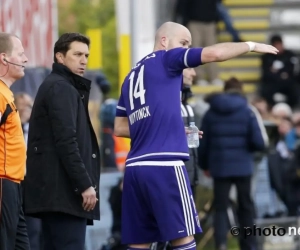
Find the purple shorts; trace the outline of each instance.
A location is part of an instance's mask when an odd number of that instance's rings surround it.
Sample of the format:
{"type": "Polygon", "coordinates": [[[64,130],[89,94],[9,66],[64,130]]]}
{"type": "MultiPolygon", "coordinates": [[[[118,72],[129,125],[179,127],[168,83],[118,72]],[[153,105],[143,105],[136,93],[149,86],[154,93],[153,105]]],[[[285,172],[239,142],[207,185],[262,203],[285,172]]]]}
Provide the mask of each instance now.
{"type": "Polygon", "coordinates": [[[122,208],[122,244],[137,244],[157,242],[163,242],[185,237],[191,235],[202,232],[197,211],[194,202],[186,169],[182,161],[146,161],[133,163],[127,165],[125,171],[123,187],[122,208]]]}

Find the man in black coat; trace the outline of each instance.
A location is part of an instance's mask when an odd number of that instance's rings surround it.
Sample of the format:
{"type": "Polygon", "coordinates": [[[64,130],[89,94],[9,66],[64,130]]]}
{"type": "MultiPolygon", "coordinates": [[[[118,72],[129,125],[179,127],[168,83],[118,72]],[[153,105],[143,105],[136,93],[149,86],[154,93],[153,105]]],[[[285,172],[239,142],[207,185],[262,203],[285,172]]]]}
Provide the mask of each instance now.
{"type": "Polygon", "coordinates": [[[54,46],[54,60],[52,71],[39,88],[32,111],[29,128],[27,155],[27,172],[24,184],[25,188],[25,214],[41,218],[44,238],[44,250],[83,250],[85,241],[86,225],[100,219],[99,202],[100,156],[97,140],[90,119],[88,111],[88,105],[91,82],[83,77],[87,63],[90,42],[88,38],[78,33],[66,33],[61,36],[54,46]]]}

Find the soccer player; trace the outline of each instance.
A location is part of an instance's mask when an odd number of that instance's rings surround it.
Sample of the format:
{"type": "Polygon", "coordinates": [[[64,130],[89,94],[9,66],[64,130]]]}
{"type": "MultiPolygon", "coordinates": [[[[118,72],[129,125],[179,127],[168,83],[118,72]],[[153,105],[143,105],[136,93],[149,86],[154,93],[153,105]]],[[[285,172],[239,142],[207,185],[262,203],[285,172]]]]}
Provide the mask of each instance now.
{"type": "Polygon", "coordinates": [[[187,28],[176,23],[166,22],[156,32],[154,52],[148,55],[138,62],[125,79],[122,87],[115,120],[115,136],[131,137],[131,149],[127,157],[124,177],[122,213],[122,244],[128,244],[130,249],[148,249],[152,242],[160,242],[171,241],[173,249],[197,249],[193,235],[202,231],[193,198],[184,162],[189,159],[189,154],[184,124],[181,115],[181,103],[182,73],[183,69],[196,67],[202,64],[207,63],[227,60],[251,51],[263,53],[277,53],[277,49],[269,45],[251,42],[243,43],[224,43],[202,48],[188,48],[191,44],[191,34],[187,28]]]}

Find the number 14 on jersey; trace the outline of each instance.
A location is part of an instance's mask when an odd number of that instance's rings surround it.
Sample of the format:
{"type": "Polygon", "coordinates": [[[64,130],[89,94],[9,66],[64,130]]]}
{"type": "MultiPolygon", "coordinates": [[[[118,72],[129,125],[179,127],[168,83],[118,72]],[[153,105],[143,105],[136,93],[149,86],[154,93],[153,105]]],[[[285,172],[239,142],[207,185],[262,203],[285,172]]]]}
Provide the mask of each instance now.
{"type": "Polygon", "coordinates": [[[143,105],[145,104],[145,93],[146,91],[144,87],[144,65],[142,65],[138,74],[137,80],[136,81],[134,85],[134,79],[136,72],[134,71],[130,74],[129,81],[130,79],[129,88],[129,97],[131,110],[134,110],[134,98],[137,99],[139,98],[140,100],[140,104],[143,105]]]}

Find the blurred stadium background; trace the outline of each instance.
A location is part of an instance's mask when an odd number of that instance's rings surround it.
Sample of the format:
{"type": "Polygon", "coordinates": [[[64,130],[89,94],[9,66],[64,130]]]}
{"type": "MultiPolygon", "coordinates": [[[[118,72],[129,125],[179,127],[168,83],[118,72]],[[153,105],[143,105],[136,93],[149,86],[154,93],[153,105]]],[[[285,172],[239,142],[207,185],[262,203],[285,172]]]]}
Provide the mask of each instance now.
{"type": "MultiPolygon", "coordinates": [[[[111,86],[110,98],[118,98],[119,88],[129,69],[142,57],[151,52],[156,28],[165,21],[172,20],[176,0],[0,0],[0,31],[14,33],[20,37],[24,45],[26,54],[29,59],[25,77],[14,84],[12,88],[14,92],[26,92],[34,98],[39,85],[49,72],[53,59],[53,46],[59,35],[65,32],[78,32],[88,35],[91,40],[91,53],[86,74],[93,82],[89,109],[93,124],[100,142],[100,127],[99,114],[103,96],[96,80],[99,74],[106,77],[111,86]]],[[[241,40],[268,43],[272,34],[278,34],[282,35],[285,47],[300,55],[300,0],[223,0],[224,4],[228,9],[233,21],[234,27],[240,32],[241,40]]],[[[220,79],[225,80],[233,76],[246,83],[244,89],[248,96],[255,95],[261,79],[261,61],[258,54],[249,53],[238,58],[219,64],[220,70],[220,79]]],[[[110,208],[107,201],[110,188],[117,183],[118,178],[122,176],[120,172],[104,172],[101,178],[102,193],[101,200],[101,221],[88,231],[86,250],[96,250],[106,243],[110,233],[110,227],[112,222],[110,208]]],[[[199,185],[199,195],[196,202],[205,220],[205,234],[201,235],[199,249],[213,249],[211,225],[210,219],[207,215],[211,199],[211,190],[209,181],[204,185],[199,185]]],[[[195,85],[192,89],[195,95],[193,102],[201,101],[204,95],[215,91],[222,90],[222,86],[218,85],[199,86],[195,85]]],[[[263,249],[295,249],[295,242],[289,240],[265,241],[263,249]]],[[[224,42],[231,41],[231,36],[226,32],[224,23],[219,22],[217,26],[218,42],[224,42]]],[[[296,218],[288,219],[281,219],[276,221],[261,220],[259,225],[283,224],[296,223],[296,218]]],[[[236,239],[231,239],[229,249],[238,249],[236,239]]]]}

